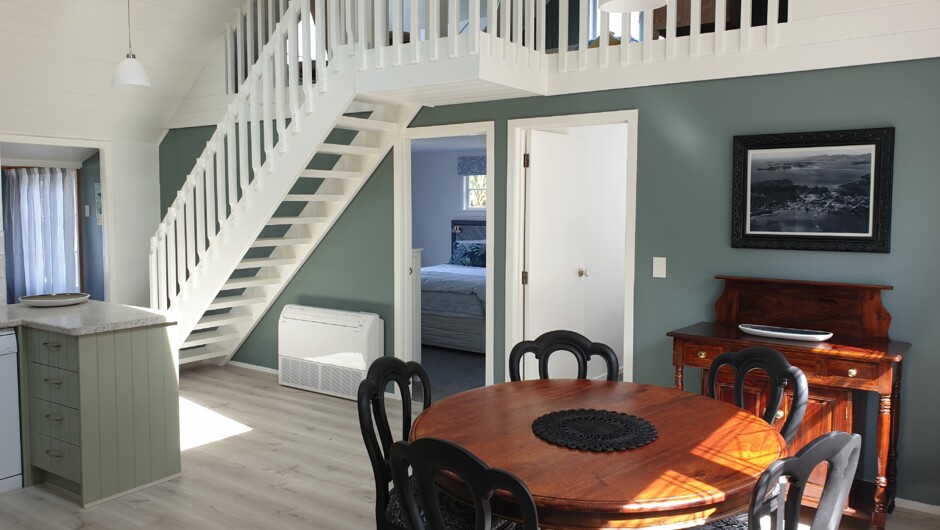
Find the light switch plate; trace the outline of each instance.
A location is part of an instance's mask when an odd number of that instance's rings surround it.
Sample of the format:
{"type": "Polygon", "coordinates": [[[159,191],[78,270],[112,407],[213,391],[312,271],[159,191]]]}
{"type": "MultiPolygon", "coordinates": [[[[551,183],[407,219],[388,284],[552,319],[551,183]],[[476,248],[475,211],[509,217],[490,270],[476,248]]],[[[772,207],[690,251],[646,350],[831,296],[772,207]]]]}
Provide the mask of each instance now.
{"type": "Polygon", "coordinates": [[[665,257],[653,257],[653,274],[652,274],[654,278],[666,278],[667,274],[667,263],[665,257]]]}
{"type": "Polygon", "coordinates": [[[85,217],[89,217],[90,215],[90,208],[88,204],[84,205],[84,215],[85,217]]]}

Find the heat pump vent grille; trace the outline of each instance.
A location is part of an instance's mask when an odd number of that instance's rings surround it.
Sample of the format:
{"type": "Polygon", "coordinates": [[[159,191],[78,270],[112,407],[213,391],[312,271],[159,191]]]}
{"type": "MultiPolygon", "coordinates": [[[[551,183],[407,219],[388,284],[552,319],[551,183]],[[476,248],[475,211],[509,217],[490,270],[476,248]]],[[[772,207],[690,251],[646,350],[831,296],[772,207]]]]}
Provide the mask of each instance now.
{"type": "Polygon", "coordinates": [[[314,360],[286,357],[280,356],[279,361],[279,384],[354,400],[356,399],[359,384],[365,376],[365,371],[357,369],[339,366],[314,360]]]}

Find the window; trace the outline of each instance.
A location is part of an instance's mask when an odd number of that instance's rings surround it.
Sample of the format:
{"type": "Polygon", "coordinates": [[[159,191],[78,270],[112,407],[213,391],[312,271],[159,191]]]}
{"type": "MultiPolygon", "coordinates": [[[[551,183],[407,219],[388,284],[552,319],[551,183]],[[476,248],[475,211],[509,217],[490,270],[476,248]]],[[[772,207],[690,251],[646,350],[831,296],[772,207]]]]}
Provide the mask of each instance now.
{"type": "Polygon", "coordinates": [[[487,202],[486,177],[485,173],[480,175],[464,175],[464,210],[485,210],[487,202]]]}
{"type": "Polygon", "coordinates": [[[457,159],[457,174],[463,178],[463,209],[466,211],[480,211],[486,209],[487,202],[486,189],[487,185],[486,178],[487,168],[485,156],[459,156],[457,159]]]}

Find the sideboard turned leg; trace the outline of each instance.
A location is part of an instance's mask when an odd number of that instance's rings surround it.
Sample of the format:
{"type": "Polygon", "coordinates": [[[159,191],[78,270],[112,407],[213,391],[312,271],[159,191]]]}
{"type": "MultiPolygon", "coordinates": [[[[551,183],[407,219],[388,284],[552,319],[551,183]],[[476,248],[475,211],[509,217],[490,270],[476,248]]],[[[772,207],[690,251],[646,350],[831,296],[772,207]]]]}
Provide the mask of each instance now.
{"type": "Polygon", "coordinates": [[[684,390],[684,371],[682,366],[676,365],[674,372],[674,385],[675,389],[680,390],[684,390]]]}
{"type": "Polygon", "coordinates": [[[887,481],[886,476],[887,472],[889,443],[891,431],[891,421],[892,399],[891,394],[881,394],[877,426],[877,465],[875,481],[875,487],[874,506],[872,518],[873,525],[876,530],[884,530],[886,523],[886,510],[888,502],[887,495],[887,481]]]}

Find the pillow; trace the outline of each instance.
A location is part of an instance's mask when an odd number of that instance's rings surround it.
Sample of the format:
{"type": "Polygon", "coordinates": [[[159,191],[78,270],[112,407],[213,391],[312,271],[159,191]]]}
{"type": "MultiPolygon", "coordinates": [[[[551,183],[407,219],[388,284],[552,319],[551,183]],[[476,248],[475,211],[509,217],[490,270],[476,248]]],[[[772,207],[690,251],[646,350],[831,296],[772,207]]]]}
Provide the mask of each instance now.
{"type": "Polygon", "coordinates": [[[486,240],[463,240],[454,242],[450,264],[460,265],[474,267],[486,267],[486,240]]]}

